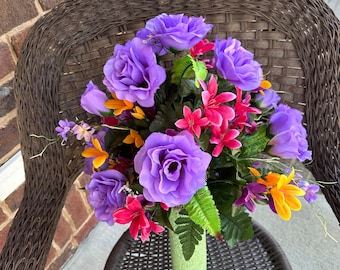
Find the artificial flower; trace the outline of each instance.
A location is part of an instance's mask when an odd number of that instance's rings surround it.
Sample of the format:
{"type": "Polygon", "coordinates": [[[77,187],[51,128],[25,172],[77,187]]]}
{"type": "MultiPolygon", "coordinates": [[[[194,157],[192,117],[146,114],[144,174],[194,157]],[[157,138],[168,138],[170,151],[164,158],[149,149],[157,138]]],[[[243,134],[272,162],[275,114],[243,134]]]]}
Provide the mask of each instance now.
{"type": "Polygon", "coordinates": [[[308,182],[303,180],[299,180],[298,182],[297,180],[297,186],[299,187],[307,193],[304,196],[304,197],[309,204],[310,204],[316,201],[318,197],[317,194],[319,192],[320,188],[320,186],[316,184],[311,184],[308,182]]]}
{"type": "Polygon", "coordinates": [[[127,180],[123,174],[118,171],[114,170],[103,170],[105,171],[95,172],[91,175],[91,180],[85,187],[88,192],[88,200],[90,204],[94,209],[94,212],[97,219],[105,222],[109,225],[114,225],[113,214],[115,210],[124,206],[126,196],[122,189],[123,185],[125,185],[127,180]]]}
{"type": "Polygon", "coordinates": [[[204,117],[202,119],[202,111],[200,108],[196,109],[193,113],[191,110],[188,106],[184,106],[183,109],[183,113],[184,119],[177,120],[175,123],[176,126],[181,129],[185,129],[194,134],[199,138],[201,134],[201,128],[206,126],[209,122],[208,118],[204,117]]]}
{"type": "Polygon", "coordinates": [[[254,212],[256,207],[255,199],[256,200],[263,200],[267,198],[263,195],[266,191],[266,186],[255,182],[251,182],[246,185],[242,190],[242,194],[239,199],[234,202],[233,205],[235,206],[239,206],[244,205],[249,211],[254,212]]]}
{"type": "Polygon", "coordinates": [[[101,145],[98,139],[96,138],[92,138],[91,142],[92,142],[93,147],[89,147],[85,149],[82,153],[82,156],[86,158],[94,158],[92,162],[94,167],[94,168],[98,168],[103,165],[105,161],[109,158],[109,154],[104,150],[103,150],[101,145]]]}
{"type": "Polygon", "coordinates": [[[231,83],[243,90],[251,90],[255,89],[260,85],[262,78],[262,71],[261,66],[258,62],[254,60],[253,54],[242,47],[240,41],[235,39],[231,38],[220,40],[216,36],[215,47],[215,59],[217,71],[220,76],[227,80],[231,83]]]}
{"type": "Polygon", "coordinates": [[[114,55],[108,60],[104,66],[104,73],[105,77],[103,82],[107,87],[110,92],[115,94],[119,100],[127,100],[131,102],[136,102],[140,105],[146,107],[152,107],[154,104],[154,94],[165,80],[166,76],[165,69],[157,64],[157,60],[155,55],[152,51],[152,48],[148,46],[139,38],[134,38],[123,45],[117,44],[114,49],[114,55]]]}
{"type": "Polygon", "coordinates": [[[87,85],[86,88],[85,92],[82,94],[81,99],[81,105],[84,110],[92,114],[99,115],[97,116],[102,116],[103,113],[107,113],[109,112],[108,108],[104,106],[105,103],[108,98],[107,97],[105,93],[99,89],[98,88],[91,80],[87,85]]]}
{"type": "Polygon", "coordinates": [[[206,182],[206,171],[211,160],[211,155],[201,150],[194,140],[194,136],[189,132],[185,130],[173,136],[156,132],[151,134],[146,140],[144,145],[137,153],[134,159],[135,169],[139,176],[139,182],[143,187],[143,194],[146,199],[152,202],[162,202],[171,207],[187,203],[191,199],[195,192],[204,186],[206,182]]]}
{"type": "Polygon", "coordinates": [[[144,144],[144,142],[142,138],[138,132],[132,129],[130,129],[130,134],[126,136],[124,140],[123,139],[123,143],[130,144],[135,144],[136,147],[139,148],[144,144]]]}
{"type": "Polygon", "coordinates": [[[133,108],[133,112],[131,112],[131,115],[135,118],[141,120],[145,118],[145,114],[143,110],[138,106],[137,106],[133,108]]]}
{"type": "Polygon", "coordinates": [[[133,103],[127,100],[122,100],[118,99],[116,95],[113,92],[112,95],[113,99],[110,99],[105,102],[105,107],[109,109],[113,109],[114,111],[114,115],[117,116],[121,115],[124,111],[132,109],[134,105],[133,103]]]}
{"type": "Polygon", "coordinates": [[[69,121],[66,119],[64,120],[59,120],[58,124],[60,125],[55,128],[55,129],[57,133],[57,136],[63,137],[61,138],[66,142],[68,139],[68,135],[69,137],[72,133],[73,135],[73,130],[72,130],[75,125],[75,122],[71,121],[69,121]]]}
{"type": "Polygon", "coordinates": [[[144,29],[137,32],[136,36],[144,40],[148,44],[152,46],[154,52],[160,55],[166,54],[171,48],[180,51],[188,50],[189,49],[200,41],[211,29],[213,25],[204,23],[204,17],[189,17],[182,14],[169,15],[164,13],[156,17],[147,21],[144,29]]]}
{"type": "Polygon", "coordinates": [[[82,120],[79,124],[75,124],[72,129],[74,134],[76,135],[76,139],[79,140],[85,139],[85,142],[90,142],[91,138],[95,131],[93,127],[87,123],[86,123],[83,121],[82,120]]]}

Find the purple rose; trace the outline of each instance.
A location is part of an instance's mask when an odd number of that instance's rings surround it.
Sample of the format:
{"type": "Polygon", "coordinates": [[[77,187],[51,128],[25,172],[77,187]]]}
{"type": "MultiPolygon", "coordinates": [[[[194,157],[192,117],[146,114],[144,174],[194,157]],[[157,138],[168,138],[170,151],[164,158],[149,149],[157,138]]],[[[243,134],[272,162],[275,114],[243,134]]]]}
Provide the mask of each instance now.
{"type": "Polygon", "coordinates": [[[152,50],[152,48],[143,43],[142,39],[134,38],[127,42],[124,46],[117,44],[114,49],[114,55],[108,60],[104,66],[104,73],[105,77],[103,82],[107,87],[110,92],[115,94],[121,100],[127,100],[131,102],[137,102],[144,107],[152,107],[154,104],[154,95],[156,91],[165,80],[166,78],[166,73],[164,68],[157,64],[156,57],[152,50]]]}
{"type": "Polygon", "coordinates": [[[94,207],[94,211],[96,218],[100,221],[106,221],[110,226],[114,224],[113,216],[113,212],[117,209],[123,207],[126,199],[125,193],[121,190],[122,186],[126,183],[127,179],[123,174],[115,170],[107,170],[93,173],[91,177],[91,181],[87,184],[85,188],[89,192],[88,199],[91,206],[94,207]]]}
{"type": "Polygon", "coordinates": [[[260,94],[257,94],[255,99],[258,104],[259,107],[262,108],[267,108],[269,109],[273,107],[276,108],[278,103],[281,99],[280,97],[274,90],[270,89],[267,89],[263,91],[263,94],[259,93],[260,94]]]}
{"type": "Polygon", "coordinates": [[[105,101],[108,100],[108,99],[105,93],[99,89],[98,88],[91,80],[87,85],[86,89],[82,96],[81,97],[81,105],[84,110],[92,114],[102,116],[101,112],[106,113],[110,111],[109,109],[104,106],[105,101]]]}
{"type": "Polygon", "coordinates": [[[173,136],[161,133],[153,133],[147,138],[143,147],[139,150],[134,159],[135,169],[139,176],[139,182],[144,187],[143,194],[147,200],[154,202],[162,202],[171,207],[183,204],[188,203],[197,190],[203,187],[206,182],[206,171],[211,160],[210,154],[202,151],[195,141],[193,135],[189,132],[185,130],[173,136]]]}
{"type": "Polygon", "coordinates": [[[144,40],[151,45],[155,53],[162,55],[166,54],[170,48],[172,48],[178,51],[188,50],[204,38],[208,32],[212,29],[213,25],[204,23],[204,17],[188,17],[182,14],[170,15],[164,13],[156,17],[147,21],[145,28],[137,32],[136,36],[144,40]]]}
{"type": "Polygon", "coordinates": [[[218,40],[218,37],[216,37],[215,45],[214,58],[218,74],[222,77],[243,90],[251,90],[256,89],[260,85],[262,78],[262,70],[261,66],[258,62],[254,60],[253,54],[242,47],[240,41],[235,39],[229,38],[225,40],[218,40]]]}
{"type": "Polygon", "coordinates": [[[301,161],[305,161],[307,159],[311,160],[311,151],[308,150],[308,143],[306,139],[306,129],[302,125],[302,116],[301,112],[288,106],[289,105],[281,104],[280,103],[270,118],[269,123],[271,124],[270,133],[275,136],[269,141],[268,145],[272,146],[269,151],[270,154],[278,156],[284,158],[297,158],[301,161]]]}

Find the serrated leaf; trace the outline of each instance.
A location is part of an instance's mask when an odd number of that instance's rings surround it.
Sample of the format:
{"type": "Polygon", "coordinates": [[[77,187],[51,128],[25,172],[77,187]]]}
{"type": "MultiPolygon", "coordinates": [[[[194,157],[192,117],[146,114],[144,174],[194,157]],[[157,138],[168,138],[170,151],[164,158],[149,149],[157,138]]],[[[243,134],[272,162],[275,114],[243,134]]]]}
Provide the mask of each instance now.
{"type": "Polygon", "coordinates": [[[190,78],[190,74],[193,72],[192,67],[192,59],[190,55],[185,55],[184,57],[176,58],[174,61],[173,66],[171,70],[172,71],[171,82],[178,85],[181,83],[181,79],[184,78],[190,78]]]}
{"type": "Polygon", "coordinates": [[[219,214],[214,202],[213,198],[207,186],[205,186],[196,192],[192,199],[191,199],[189,203],[185,204],[184,207],[187,211],[189,216],[195,223],[199,225],[203,228],[209,233],[213,236],[219,235],[221,229],[220,224],[219,214]]]}
{"type": "Polygon", "coordinates": [[[247,139],[242,141],[242,149],[241,147],[242,156],[247,156],[247,157],[258,154],[259,153],[263,151],[267,145],[270,139],[267,136],[266,131],[266,127],[264,126],[260,126],[255,132],[250,135],[247,135],[245,138],[247,139]]]}
{"type": "Polygon", "coordinates": [[[186,213],[186,212],[181,211],[179,216],[176,220],[175,222],[177,226],[174,232],[178,235],[182,248],[183,255],[186,260],[189,260],[192,256],[195,250],[195,246],[202,240],[202,236],[204,232],[204,230],[198,225],[192,221],[186,213]]]}
{"type": "Polygon", "coordinates": [[[206,66],[204,62],[196,61],[190,56],[192,63],[193,69],[195,76],[195,84],[198,89],[200,85],[198,79],[199,81],[199,79],[204,81],[206,79],[208,72],[206,66]]]}

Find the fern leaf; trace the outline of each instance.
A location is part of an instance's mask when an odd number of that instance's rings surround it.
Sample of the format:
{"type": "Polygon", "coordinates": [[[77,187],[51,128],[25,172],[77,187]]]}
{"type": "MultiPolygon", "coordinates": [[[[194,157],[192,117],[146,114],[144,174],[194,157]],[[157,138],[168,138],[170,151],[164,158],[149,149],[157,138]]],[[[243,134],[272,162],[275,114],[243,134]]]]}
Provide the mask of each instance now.
{"type": "Polygon", "coordinates": [[[207,186],[205,186],[196,192],[192,199],[184,207],[187,211],[190,217],[195,223],[199,225],[206,230],[213,236],[217,236],[220,232],[220,220],[218,211],[216,207],[212,196],[207,186]]]}

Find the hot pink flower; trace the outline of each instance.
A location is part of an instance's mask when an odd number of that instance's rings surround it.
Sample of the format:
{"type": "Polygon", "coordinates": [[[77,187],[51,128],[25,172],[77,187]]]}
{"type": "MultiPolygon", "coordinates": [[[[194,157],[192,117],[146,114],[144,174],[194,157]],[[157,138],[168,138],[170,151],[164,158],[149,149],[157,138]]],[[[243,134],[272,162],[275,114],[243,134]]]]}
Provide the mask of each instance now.
{"type": "Polygon", "coordinates": [[[126,203],[125,207],[117,209],[113,214],[114,221],[120,224],[126,224],[131,222],[130,227],[130,233],[133,238],[136,239],[138,235],[139,229],[141,232],[141,239],[143,242],[149,239],[150,232],[152,231],[156,233],[160,233],[160,232],[164,231],[164,228],[146,217],[145,212],[140,202],[137,197],[127,196],[126,203]]]}
{"type": "MultiPolygon", "coordinates": [[[[190,55],[193,57],[197,57],[201,56],[206,52],[214,50],[214,43],[209,41],[208,39],[204,39],[199,42],[190,49],[190,55]]],[[[213,66],[210,59],[203,59],[199,61],[201,61],[205,63],[207,68],[213,68],[213,66]]]]}
{"type": "Polygon", "coordinates": [[[196,109],[193,113],[191,110],[188,106],[184,106],[183,109],[183,113],[184,119],[181,119],[175,122],[175,125],[179,128],[188,130],[189,132],[194,133],[199,139],[201,132],[201,127],[204,127],[208,125],[209,121],[206,117],[201,118],[202,114],[202,113],[201,109],[196,109]]]}
{"type": "Polygon", "coordinates": [[[202,80],[200,83],[204,91],[202,93],[202,97],[204,108],[204,112],[210,123],[214,126],[221,126],[223,120],[231,120],[235,117],[235,113],[233,109],[229,106],[223,104],[223,103],[231,101],[235,99],[236,95],[230,92],[224,92],[216,96],[218,87],[217,82],[214,76],[211,76],[208,87],[202,80]]]}
{"type": "Polygon", "coordinates": [[[248,114],[260,114],[261,110],[257,108],[253,107],[250,107],[250,101],[251,97],[247,92],[245,97],[242,101],[242,90],[238,87],[236,85],[236,91],[237,95],[236,98],[236,102],[234,106],[235,110],[235,118],[234,118],[230,127],[233,128],[239,128],[241,132],[245,126],[248,127],[252,127],[252,123],[249,123],[250,118],[249,120],[248,114]]]}
{"type": "Polygon", "coordinates": [[[240,133],[238,130],[234,129],[229,129],[228,126],[228,121],[224,120],[220,128],[216,127],[213,127],[212,130],[213,137],[210,139],[210,143],[215,144],[217,144],[213,150],[212,154],[214,157],[218,157],[221,153],[224,147],[231,149],[236,149],[241,147],[242,146],[241,142],[235,139],[239,134],[240,133]]]}

